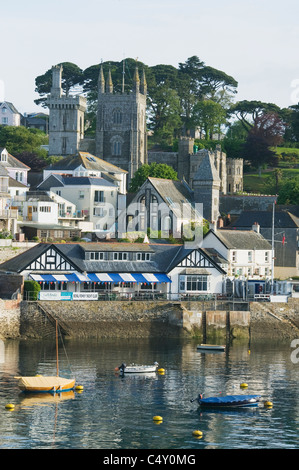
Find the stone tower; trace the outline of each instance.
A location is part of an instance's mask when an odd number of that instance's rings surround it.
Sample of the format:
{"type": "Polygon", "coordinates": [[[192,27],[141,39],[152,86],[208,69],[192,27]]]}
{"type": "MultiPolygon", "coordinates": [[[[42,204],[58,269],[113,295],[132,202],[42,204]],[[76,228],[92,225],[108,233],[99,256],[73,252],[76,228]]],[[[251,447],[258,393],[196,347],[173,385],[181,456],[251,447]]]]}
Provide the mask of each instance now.
{"type": "Polygon", "coordinates": [[[128,184],[134,174],[142,164],[147,163],[147,143],[146,120],[146,104],[147,86],[144,72],[140,80],[137,66],[136,68],[133,83],[133,90],[129,93],[125,93],[123,85],[121,93],[114,93],[110,70],[105,80],[102,65],[100,69],[98,85],[98,104],[97,117],[96,140],[96,155],[100,158],[120,167],[128,172],[128,184]]]}
{"type": "Polygon", "coordinates": [[[62,70],[62,66],[54,66],[52,69],[52,85],[51,92],[47,99],[47,105],[49,109],[49,155],[68,156],[66,155],[76,154],[79,149],[80,142],[84,137],[84,115],[86,108],[86,98],[81,96],[63,95],[61,86],[62,70]]]}
{"type": "Polygon", "coordinates": [[[221,187],[221,181],[215,166],[215,160],[213,154],[206,150],[205,155],[196,174],[194,176],[193,181],[194,199],[195,203],[203,203],[203,217],[210,222],[217,222],[219,215],[219,199],[221,187]]]}

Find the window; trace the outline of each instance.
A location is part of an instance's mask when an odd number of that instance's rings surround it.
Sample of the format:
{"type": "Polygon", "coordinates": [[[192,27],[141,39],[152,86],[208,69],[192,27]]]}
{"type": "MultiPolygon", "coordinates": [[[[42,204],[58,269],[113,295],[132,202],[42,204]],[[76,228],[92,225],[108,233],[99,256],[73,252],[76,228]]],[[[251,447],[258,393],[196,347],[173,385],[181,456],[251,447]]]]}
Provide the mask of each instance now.
{"type": "Polygon", "coordinates": [[[113,155],[118,156],[122,155],[121,154],[121,148],[122,146],[120,141],[116,141],[113,143],[113,147],[112,151],[113,155]]]}
{"type": "Polygon", "coordinates": [[[269,253],[267,250],[265,253],[265,262],[268,262],[269,260],[269,253]]]}
{"type": "Polygon", "coordinates": [[[90,257],[90,260],[103,260],[104,258],[104,253],[102,252],[91,252],[89,253],[90,257]]]}
{"type": "Polygon", "coordinates": [[[51,207],[49,206],[40,206],[39,209],[40,212],[45,212],[50,213],[51,211],[51,207]]]}
{"type": "Polygon", "coordinates": [[[83,199],[84,197],[84,191],[80,190],[79,193],[79,199],[83,199]]]}
{"type": "Polygon", "coordinates": [[[7,112],[7,108],[4,106],[2,109],[2,113],[6,113],[7,112]]]}
{"type": "Polygon", "coordinates": [[[120,261],[125,260],[129,259],[128,258],[128,253],[124,252],[114,252],[113,255],[113,259],[116,260],[120,261]]]}
{"type": "Polygon", "coordinates": [[[115,110],[113,113],[113,123],[116,124],[121,124],[122,122],[122,112],[119,110],[115,110]]]}
{"type": "Polygon", "coordinates": [[[2,120],[2,124],[8,124],[8,118],[7,117],[3,117],[2,120]]]}
{"type": "Polygon", "coordinates": [[[105,192],[101,191],[96,190],[94,196],[94,202],[104,202],[104,193],[105,192]]]}
{"type": "Polygon", "coordinates": [[[248,251],[248,262],[252,262],[252,251],[248,251]]]}
{"type": "Polygon", "coordinates": [[[93,215],[99,217],[104,217],[105,213],[104,215],[104,208],[100,207],[95,207],[93,210],[93,215]]]}
{"type": "Polygon", "coordinates": [[[208,275],[189,275],[185,276],[180,276],[180,280],[179,284],[180,288],[180,291],[186,291],[193,292],[204,291],[208,291],[209,288],[208,275]]]}
{"type": "Polygon", "coordinates": [[[236,262],[237,256],[237,252],[236,251],[232,251],[232,262],[236,262]]]}
{"type": "Polygon", "coordinates": [[[150,259],[150,253],[137,253],[136,258],[139,261],[146,261],[144,260],[149,261],[150,259]]]}

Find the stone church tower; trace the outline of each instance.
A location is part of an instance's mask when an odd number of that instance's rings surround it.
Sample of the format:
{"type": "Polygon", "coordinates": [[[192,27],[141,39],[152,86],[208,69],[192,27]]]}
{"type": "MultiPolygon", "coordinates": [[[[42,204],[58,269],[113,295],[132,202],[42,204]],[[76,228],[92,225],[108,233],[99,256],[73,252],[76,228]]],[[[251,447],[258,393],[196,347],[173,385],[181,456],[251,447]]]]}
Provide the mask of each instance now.
{"type": "Polygon", "coordinates": [[[61,86],[62,70],[62,66],[54,66],[52,69],[52,85],[51,92],[47,99],[47,105],[49,109],[49,155],[56,155],[63,156],[76,154],[79,149],[80,143],[84,136],[84,115],[86,108],[86,98],[81,96],[63,95],[61,86]]]}
{"type": "Polygon", "coordinates": [[[110,70],[105,82],[102,65],[99,74],[98,89],[98,104],[97,117],[96,140],[96,156],[125,170],[128,171],[128,183],[131,180],[134,174],[142,164],[147,163],[147,143],[146,120],[146,104],[147,86],[144,72],[141,80],[136,66],[133,84],[133,90],[129,93],[124,93],[124,85],[121,93],[114,93],[110,70]]]}

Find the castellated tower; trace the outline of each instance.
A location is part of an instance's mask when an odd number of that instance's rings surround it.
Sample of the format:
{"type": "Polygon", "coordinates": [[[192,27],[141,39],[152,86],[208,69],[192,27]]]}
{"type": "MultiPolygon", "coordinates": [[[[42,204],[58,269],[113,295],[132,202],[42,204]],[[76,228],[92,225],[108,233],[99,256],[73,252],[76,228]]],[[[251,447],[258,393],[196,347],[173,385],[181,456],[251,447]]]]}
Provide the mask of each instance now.
{"type": "Polygon", "coordinates": [[[52,69],[52,85],[51,92],[47,99],[47,105],[49,109],[49,155],[68,156],[66,155],[76,154],[79,149],[80,142],[84,137],[84,114],[86,110],[86,98],[81,96],[62,95],[61,79],[62,77],[62,66],[54,66],[52,69]]]}
{"type": "Polygon", "coordinates": [[[147,142],[146,119],[146,102],[147,86],[144,73],[140,80],[137,66],[136,68],[133,83],[133,90],[129,93],[124,93],[124,85],[121,93],[114,93],[110,70],[105,82],[102,65],[100,69],[98,85],[98,103],[97,118],[96,141],[96,156],[125,170],[128,171],[128,184],[135,173],[142,164],[147,163],[147,142]]]}
{"type": "Polygon", "coordinates": [[[219,215],[219,201],[221,186],[221,180],[215,166],[214,155],[208,151],[202,151],[203,157],[202,161],[198,170],[194,176],[193,181],[194,199],[196,203],[203,203],[203,217],[210,222],[217,222],[219,215]]]}

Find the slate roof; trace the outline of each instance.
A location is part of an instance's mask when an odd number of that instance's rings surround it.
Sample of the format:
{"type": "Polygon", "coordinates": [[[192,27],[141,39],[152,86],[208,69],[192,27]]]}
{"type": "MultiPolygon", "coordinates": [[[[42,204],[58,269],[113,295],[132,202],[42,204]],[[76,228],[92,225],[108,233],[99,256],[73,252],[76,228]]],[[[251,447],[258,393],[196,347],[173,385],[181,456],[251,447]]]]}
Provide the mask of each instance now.
{"type": "Polygon", "coordinates": [[[58,171],[74,170],[81,165],[85,168],[89,170],[103,171],[109,173],[126,173],[128,172],[118,167],[87,152],[78,152],[78,154],[64,157],[57,162],[45,168],[47,169],[45,170],[58,171]]]}
{"type": "Polygon", "coordinates": [[[211,232],[229,249],[252,250],[271,250],[271,245],[261,234],[256,232],[252,230],[234,230],[220,229],[215,232],[210,231],[206,236],[211,232]]]}
{"type": "Polygon", "coordinates": [[[4,103],[13,113],[17,114],[20,114],[16,108],[13,104],[13,103],[6,101],[2,101],[4,102],[0,102],[0,106],[2,106],[4,103]]]}
{"type": "Polygon", "coordinates": [[[214,164],[214,156],[207,151],[207,153],[199,167],[193,178],[193,180],[202,181],[220,181],[220,179],[214,164]]]}
{"type": "MultiPolygon", "coordinates": [[[[15,168],[27,170],[30,170],[30,167],[26,165],[15,157],[8,153],[8,157],[7,162],[0,162],[0,165],[6,168],[8,167],[11,168],[15,168]]],[[[6,147],[1,147],[3,148],[0,148],[0,154],[5,148],[6,147]]]]}
{"type": "Polygon", "coordinates": [[[126,272],[136,272],[161,273],[165,272],[178,251],[182,245],[162,245],[132,244],[126,243],[122,244],[114,243],[116,244],[105,243],[93,244],[71,243],[63,244],[41,243],[36,246],[5,262],[0,265],[0,271],[15,272],[19,273],[25,270],[28,265],[51,247],[55,247],[71,264],[77,270],[81,272],[113,272],[117,273],[126,272]],[[106,261],[85,260],[85,251],[95,251],[94,245],[97,245],[97,251],[111,250],[112,251],[133,251],[140,252],[145,250],[152,253],[150,261],[138,261],[128,260],[124,261],[104,260],[106,261]],[[118,249],[116,245],[120,245],[118,249]]]}
{"type": "Polygon", "coordinates": [[[110,187],[116,188],[115,184],[112,183],[101,177],[95,177],[79,176],[77,177],[73,176],[69,176],[65,177],[61,175],[55,174],[50,176],[36,187],[40,190],[45,190],[45,191],[49,190],[53,187],[73,186],[92,186],[90,185],[110,187]]]}
{"type": "MultiPolygon", "coordinates": [[[[194,200],[193,192],[185,182],[178,181],[167,179],[160,178],[148,177],[144,185],[146,186],[148,180],[159,194],[163,200],[177,216],[182,218],[184,214],[184,206],[187,207],[186,204],[191,205],[191,218],[195,219],[194,200]]],[[[143,191],[143,187],[141,187],[138,193],[139,194],[143,191]]]]}
{"type": "MultiPolygon", "coordinates": [[[[242,228],[247,228],[251,227],[256,221],[260,226],[262,228],[272,228],[272,211],[243,211],[239,217],[232,225],[232,227],[242,228]]],[[[289,212],[285,211],[275,211],[274,224],[275,228],[295,228],[299,227],[299,218],[289,212]]]]}

